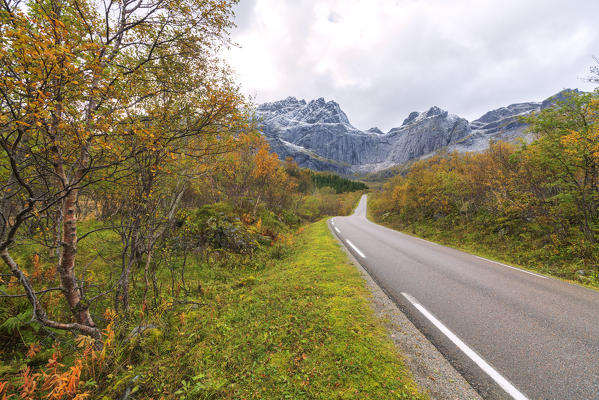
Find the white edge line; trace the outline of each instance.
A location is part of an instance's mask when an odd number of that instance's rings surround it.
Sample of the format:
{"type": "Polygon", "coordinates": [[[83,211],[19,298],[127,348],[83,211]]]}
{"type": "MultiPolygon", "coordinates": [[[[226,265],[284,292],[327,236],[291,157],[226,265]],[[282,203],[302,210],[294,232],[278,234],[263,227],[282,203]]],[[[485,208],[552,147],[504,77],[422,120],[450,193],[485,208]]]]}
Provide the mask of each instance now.
{"type": "MultiPolygon", "coordinates": [[[[482,257],[478,256],[475,256],[476,258],[489,262],[493,263],[509,268],[525,273],[541,278],[546,279],[548,279],[548,277],[535,273],[519,268],[515,267],[499,262],[482,257]]],[[[415,236],[407,235],[406,233],[406,235],[418,240],[434,245],[438,246],[442,246],[440,244],[424,239],[415,236]]]]}
{"type": "Polygon", "coordinates": [[[417,237],[409,235],[406,236],[411,236],[411,237],[421,241],[427,243],[438,246],[442,246],[440,244],[424,239],[417,237]]]}
{"type": "Polygon", "coordinates": [[[340,234],[341,233],[339,229],[336,227],[333,228],[337,231],[336,232],[340,234]]]}
{"type": "Polygon", "coordinates": [[[523,394],[498,372],[485,361],[473,350],[469,347],[446,327],[433,315],[427,310],[413,297],[405,292],[400,293],[447,337],[466,355],[471,359],[504,390],[516,400],[529,400],[523,394]]]}
{"type": "Polygon", "coordinates": [[[347,244],[349,244],[362,258],[366,258],[366,257],[351,241],[347,240],[346,239],[347,244]]]}
{"type": "Polygon", "coordinates": [[[503,266],[509,268],[525,273],[535,276],[545,279],[549,279],[547,277],[542,275],[538,274],[522,269],[518,268],[502,263],[492,260],[478,256],[475,256],[476,258],[489,262],[503,266]]]}

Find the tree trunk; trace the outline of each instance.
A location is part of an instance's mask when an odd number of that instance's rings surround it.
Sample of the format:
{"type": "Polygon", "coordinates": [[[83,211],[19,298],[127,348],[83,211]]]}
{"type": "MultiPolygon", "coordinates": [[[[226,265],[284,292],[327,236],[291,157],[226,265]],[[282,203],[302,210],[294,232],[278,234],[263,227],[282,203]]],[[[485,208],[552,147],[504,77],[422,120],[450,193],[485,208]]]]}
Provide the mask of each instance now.
{"type": "Polygon", "coordinates": [[[253,209],[252,213],[252,217],[255,217],[257,210],[261,197],[261,193],[259,193],[256,199],[253,209]]]}
{"type": "Polygon", "coordinates": [[[95,327],[94,323],[89,312],[89,305],[82,302],[81,293],[78,287],[75,274],[75,266],[77,246],[77,217],[75,211],[78,189],[72,189],[67,195],[64,200],[62,213],[63,217],[62,238],[62,253],[59,261],[58,270],[62,291],[76,320],[80,324],[95,327]]]}
{"type": "Polygon", "coordinates": [[[74,332],[79,332],[92,337],[96,340],[96,348],[101,350],[102,344],[100,330],[94,325],[90,318],[91,324],[78,322],[74,323],[61,323],[49,319],[47,314],[40,303],[34,290],[26,274],[21,269],[11,256],[6,248],[0,250],[0,257],[9,267],[13,275],[18,279],[25,291],[28,299],[32,305],[34,318],[43,325],[57,329],[68,330],[74,332]]]}
{"type": "Polygon", "coordinates": [[[138,252],[137,247],[138,245],[137,234],[135,234],[131,243],[130,255],[126,265],[123,269],[121,275],[120,282],[117,288],[116,300],[115,305],[118,312],[118,302],[122,303],[124,312],[127,313],[129,312],[129,298],[130,282],[131,270],[134,263],[138,260],[137,256],[138,252]],[[119,299],[119,293],[120,293],[123,298],[119,299]]]}
{"type": "Polygon", "coordinates": [[[153,257],[154,243],[152,243],[147,253],[145,262],[144,267],[144,283],[145,281],[144,289],[143,300],[142,304],[146,304],[147,306],[147,293],[149,289],[149,285],[150,283],[149,278],[151,262],[153,257]]]}

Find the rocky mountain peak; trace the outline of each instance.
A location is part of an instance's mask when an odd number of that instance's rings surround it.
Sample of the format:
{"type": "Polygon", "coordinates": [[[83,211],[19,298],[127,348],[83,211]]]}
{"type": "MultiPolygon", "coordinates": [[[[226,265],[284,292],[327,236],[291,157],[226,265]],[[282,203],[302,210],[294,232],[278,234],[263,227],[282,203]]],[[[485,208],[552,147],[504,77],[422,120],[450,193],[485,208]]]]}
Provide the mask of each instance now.
{"type": "Polygon", "coordinates": [[[544,109],[552,106],[557,102],[565,100],[567,96],[574,94],[580,93],[581,92],[577,89],[569,89],[569,88],[561,91],[552,96],[545,100],[541,103],[541,109],[544,109]]]}
{"type": "Polygon", "coordinates": [[[301,113],[303,120],[308,123],[342,123],[349,124],[349,121],[346,115],[341,109],[338,103],[334,101],[326,102],[324,98],[321,97],[308,103],[305,112],[301,113]]]}
{"type": "Polygon", "coordinates": [[[402,126],[408,124],[417,118],[420,114],[419,112],[413,111],[415,112],[411,112],[407,118],[403,120],[402,126]]]}
{"type": "Polygon", "coordinates": [[[426,117],[432,117],[441,115],[445,116],[449,113],[448,112],[443,110],[436,106],[433,106],[425,113],[426,117]]]}
{"type": "Polygon", "coordinates": [[[307,102],[290,96],[283,100],[261,104],[256,110],[257,114],[263,121],[273,119],[286,119],[309,124],[324,123],[334,123],[349,124],[349,120],[336,101],[326,101],[323,97],[307,102]]]}
{"type": "Polygon", "coordinates": [[[540,103],[535,103],[532,102],[528,103],[520,103],[514,104],[504,107],[499,108],[488,112],[484,114],[478,119],[471,122],[476,125],[481,124],[486,124],[506,118],[515,116],[520,114],[524,114],[530,112],[540,107],[540,103]]]}
{"type": "Polygon", "coordinates": [[[410,113],[407,118],[403,121],[402,126],[414,123],[418,123],[427,118],[440,117],[445,119],[448,115],[448,111],[443,110],[436,106],[433,106],[428,110],[424,112],[417,112],[415,111],[410,113]]]}
{"type": "Polygon", "coordinates": [[[264,103],[258,106],[256,111],[258,115],[263,118],[268,119],[272,117],[277,115],[289,113],[307,104],[304,100],[299,100],[294,97],[289,96],[285,99],[273,102],[264,103]]]}

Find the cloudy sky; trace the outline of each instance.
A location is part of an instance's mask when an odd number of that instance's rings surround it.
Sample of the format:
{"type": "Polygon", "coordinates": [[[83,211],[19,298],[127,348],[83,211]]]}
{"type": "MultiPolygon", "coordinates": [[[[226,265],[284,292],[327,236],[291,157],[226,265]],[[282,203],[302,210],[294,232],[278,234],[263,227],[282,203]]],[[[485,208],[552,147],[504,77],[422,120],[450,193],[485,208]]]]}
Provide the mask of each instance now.
{"type": "Polygon", "coordinates": [[[471,120],[491,109],[517,102],[541,100],[565,88],[593,89],[584,79],[594,62],[592,55],[599,56],[599,0],[271,0],[241,0],[236,9],[236,28],[232,32],[232,39],[240,46],[230,49],[226,57],[235,70],[243,91],[259,103],[294,96],[308,100],[320,97],[338,102],[356,127],[363,129],[378,126],[385,131],[400,124],[411,111],[423,111],[435,105],[471,120]]]}

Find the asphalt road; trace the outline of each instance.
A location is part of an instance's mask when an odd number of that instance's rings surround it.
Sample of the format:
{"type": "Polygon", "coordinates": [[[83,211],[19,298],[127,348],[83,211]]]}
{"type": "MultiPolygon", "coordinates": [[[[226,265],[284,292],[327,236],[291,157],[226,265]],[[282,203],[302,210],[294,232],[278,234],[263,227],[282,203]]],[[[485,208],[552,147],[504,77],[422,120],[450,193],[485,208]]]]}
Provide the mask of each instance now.
{"type": "Polygon", "coordinates": [[[416,238],[375,224],[366,219],[366,197],[363,196],[353,216],[332,218],[329,222],[334,231],[362,265],[399,307],[485,399],[599,399],[599,292],[535,274],[416,238]]]}

